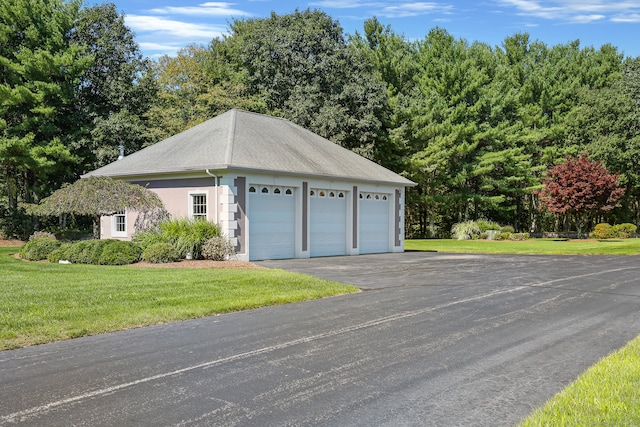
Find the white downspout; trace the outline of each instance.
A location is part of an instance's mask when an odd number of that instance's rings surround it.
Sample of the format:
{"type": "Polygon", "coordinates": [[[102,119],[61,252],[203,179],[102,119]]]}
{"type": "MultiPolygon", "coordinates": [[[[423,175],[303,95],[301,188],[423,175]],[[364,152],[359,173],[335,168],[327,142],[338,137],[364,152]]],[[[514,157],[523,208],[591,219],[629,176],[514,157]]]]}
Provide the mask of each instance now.
{"type": "Polygon", "coordinates": [[[220,177],[211,173],[208,168],[205,171],[207,175],[208,175],[214,178],[215,189],[214,193],[215,215],[214,219],[216,224],[219,224],[219,214],[218,212],[219,208],[218,203],[219,205],[218,197],[219,199],[218,193],[219,189],[220,177]]]}

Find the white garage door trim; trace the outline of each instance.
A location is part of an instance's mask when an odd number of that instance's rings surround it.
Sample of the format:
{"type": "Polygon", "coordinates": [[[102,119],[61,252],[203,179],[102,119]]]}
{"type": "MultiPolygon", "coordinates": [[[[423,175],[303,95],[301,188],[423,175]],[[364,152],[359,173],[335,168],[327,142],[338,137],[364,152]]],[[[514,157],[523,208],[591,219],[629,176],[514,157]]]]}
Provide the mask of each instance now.
{"type": "Polygon", "coordinates": [[[295,258],[295,193],[294,189],[286,187],[249,185],[249,203],[247,216],[249,223],[249,259],[254,260],[295,258]]]}
{"type": "Polygon", "coordinates": [[[361,192],[359,196],[359,210],[360,214],[359,229],[359,250],[360,254],[389,252],[390,248],[390,203],[391,195],[378,193],[369,193],[361,192]]]}
{"type": "Polygon", "coordinates": [[[346,255],[347,251],[347,199],[345,191],[315,189],[311,189],[310,194],[310,257],[327,256],[346,255]]]}

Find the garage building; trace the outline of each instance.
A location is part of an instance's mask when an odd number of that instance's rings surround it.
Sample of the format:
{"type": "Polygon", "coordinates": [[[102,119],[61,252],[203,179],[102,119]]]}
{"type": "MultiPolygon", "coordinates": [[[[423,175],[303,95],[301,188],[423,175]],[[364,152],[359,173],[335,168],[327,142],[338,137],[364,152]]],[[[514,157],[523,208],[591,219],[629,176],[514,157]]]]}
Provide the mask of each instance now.
{"type": "MultiPolygon", "coordinates": [[[[142,185],[157,193],[173,217],[197,217],[218,223],[224,234],[234,242],[239,260],[255,260],[360,254],[404,251],[404,211],[405,187],[416,185],[407,179],[285,119],[233,109],[183,132],[118,160],[84,176],[107,176],[142,185]]],[[[134,232],[135,212],[121,212],[101,220],[101,237],[130,239],[134,232]]]]}

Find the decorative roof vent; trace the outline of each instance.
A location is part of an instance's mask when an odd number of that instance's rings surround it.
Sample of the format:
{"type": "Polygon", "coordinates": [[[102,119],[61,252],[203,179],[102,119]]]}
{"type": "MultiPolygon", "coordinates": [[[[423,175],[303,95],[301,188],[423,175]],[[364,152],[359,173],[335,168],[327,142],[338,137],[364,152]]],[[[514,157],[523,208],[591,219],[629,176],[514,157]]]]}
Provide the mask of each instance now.
{"type": "Polygon", "coordinates": [[[118,160],[120,160],[124,158],[124,147],[123,145],[119,145],[118,147],[119,153],[118,160]]]}

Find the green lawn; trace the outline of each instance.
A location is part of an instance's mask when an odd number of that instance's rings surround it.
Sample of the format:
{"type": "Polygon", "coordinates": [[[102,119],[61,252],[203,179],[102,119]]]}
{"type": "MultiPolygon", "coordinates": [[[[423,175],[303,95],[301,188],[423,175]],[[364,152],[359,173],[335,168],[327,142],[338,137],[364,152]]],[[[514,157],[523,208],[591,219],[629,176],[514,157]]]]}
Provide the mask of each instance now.
{"type": "Polygon", "coordinates": [[[588,370],[574,382],[526,419],[520,426],[524,427],[554,426],[640,426],[640,337],[637,337],[621,350],[605,358],[588,370]]]}
{"type": "Polygon", "coordinates": [[[356,287],[280,270],[256,269],[252,270],[167,268],[147,268],[80,265],[65,265],[19,261],[10,255],[19,251],[18,247],[0,247],[0,350],[4,350],[83,336],[272,305],[283,304],[358,291],[356,287]]]}
{"type": "Polygon", "coordinates": [[[640,239],[601,240],[603,241],[593,240],[532,239],[524,241],[504,241],[470,240],[461,241],[450,239],[427,239],[423,240],[406,240],[405,245],[406,250],[449,252],[505,254],[569,254],[592,255],[640,255],[640,239]]]}

